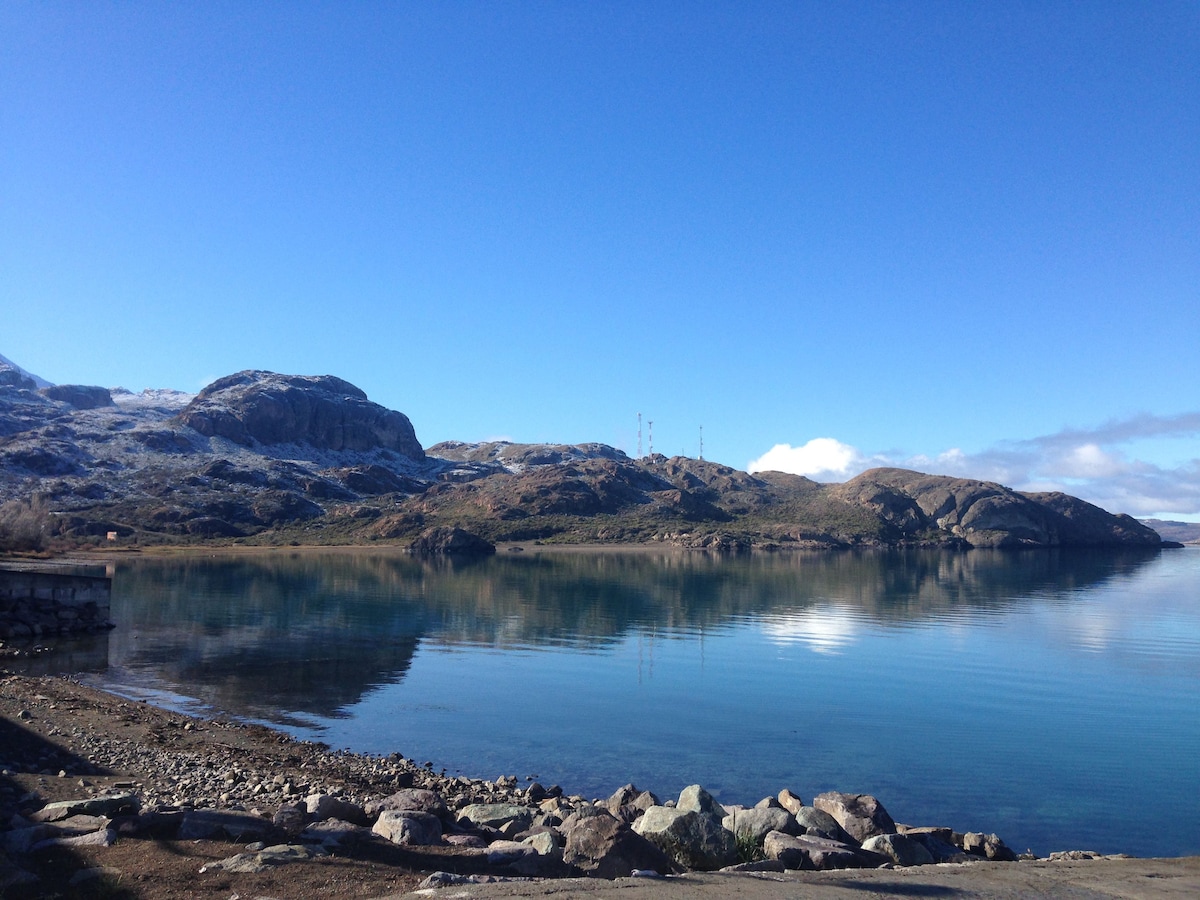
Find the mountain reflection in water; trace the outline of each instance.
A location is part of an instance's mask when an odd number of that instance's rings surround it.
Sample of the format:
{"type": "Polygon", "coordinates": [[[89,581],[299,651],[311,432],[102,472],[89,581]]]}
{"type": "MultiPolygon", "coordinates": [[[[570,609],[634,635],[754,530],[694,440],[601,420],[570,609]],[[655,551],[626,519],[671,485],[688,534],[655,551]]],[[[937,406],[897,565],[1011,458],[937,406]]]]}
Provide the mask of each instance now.
{"type": "Polygon", "coordinates": [[[112,612],[118,628],[76,658],[85,663],[108,651],[100,685],[191,709],[198,705],[284,726],[297,735],[364,752],[401,752],[470,776],[531,775],[589,796],[605,796],[629,780],[664,797],[698,781],[724,802],[751,803],[786,786],[806,797],[827,789],[875,793],[897,820],[996,832],[1019,849],[1052,850],[1079,847],[1152,856],[1200,852],[1200,825],[1185,787],[1200,781],[1200,552],[890,551],[717,556],[672,551],[534,550],[474,560],[422,559],[402,553],[356,549],[129,560],[115,570],[112,612]],[[1113,797],[1137,796],[1113,816],[1113,797]]]}
{"type": "Polygon", "coordinates": [[[802,640],[816,650],[832,653],[851,641],[860,623],[904,627],[926,620],[997,615],[1034,597],[1063,595],[1128,575],[1155,557],[1153,553],[1011,552],[977,550],[967,553],[928,551],[721,556],[665,551],[512,553],[483,559],[421,558],[392,552],[295,552],[141,560],[118,567],[114,582],[113,618],[121,625],[110,637],[109,664],[130,670],[155,669],[158,678],[179,692],[240,715],[285,723],[296,721],[296,714],[336,718],[374,686],[402,680],[419,644],[508,648],[566,647],[589,653],[613,646],[635,631],[665,636],[712,632],[752,618],[776,641],[802,640]]]}

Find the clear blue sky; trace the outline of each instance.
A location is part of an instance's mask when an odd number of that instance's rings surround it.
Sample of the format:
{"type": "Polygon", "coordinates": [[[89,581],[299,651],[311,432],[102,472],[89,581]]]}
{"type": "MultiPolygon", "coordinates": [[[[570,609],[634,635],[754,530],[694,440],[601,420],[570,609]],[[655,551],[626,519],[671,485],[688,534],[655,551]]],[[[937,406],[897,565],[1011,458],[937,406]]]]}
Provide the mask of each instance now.
{"type": "Polygon", "coordinates": [[[654,422],[654,450],[696,456],[701,425],[705,457],[743,468],[776,448],[768,462],[835,481],[880,461],[1003,481],[1018,487],[1061,487],[1115,510],[1200,519],[1200,5],[1195,2],[589,3],[75,3],[5,1],[0,13],[0,353],[51,381],[189,390],[242,368],[342,376],[411,418],[421,440],[603,441],[636,452],[637,413],[654,422]]]}

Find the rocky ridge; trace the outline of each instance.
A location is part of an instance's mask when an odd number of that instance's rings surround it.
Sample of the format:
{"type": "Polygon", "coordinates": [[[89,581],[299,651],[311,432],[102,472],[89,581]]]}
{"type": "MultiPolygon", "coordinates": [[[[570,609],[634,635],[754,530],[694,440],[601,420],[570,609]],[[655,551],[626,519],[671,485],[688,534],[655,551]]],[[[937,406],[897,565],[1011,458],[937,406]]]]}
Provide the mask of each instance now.
{"type": "Polygon", "coordinates": [[[78,385],[40,387],[25,371],[0,364],[0,502],[41,496],[54,514],[53,528],[61,538],[76,542],[114,537],[125,542],[229,541],[331,543],[390,541],[412,544],[435,528],[459,528],[482,540],[476,547],[500,541],[651,542],[719,550],[911,545],[962,547],[1160,546],[1154,530],[1066,495],[1021,493],[996,484],[890,469],[872,470],[838,486],[773,471],[752,475],[709,461],[654,454],[637,460],[603,443],[573,445],[445,442],[423,449],[407,416],[372,402],[362,390],[334,376],[290,376],[250,369],[218,380],[194,396],[170,391],[131,392],[78,385]]]}

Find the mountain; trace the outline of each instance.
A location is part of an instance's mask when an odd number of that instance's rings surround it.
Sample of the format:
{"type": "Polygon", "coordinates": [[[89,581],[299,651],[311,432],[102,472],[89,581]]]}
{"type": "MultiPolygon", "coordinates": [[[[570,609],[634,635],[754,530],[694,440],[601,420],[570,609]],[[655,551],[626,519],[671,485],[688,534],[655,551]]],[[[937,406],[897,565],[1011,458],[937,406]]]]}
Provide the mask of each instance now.
{"type": "Polygon", "coordinates": [[[1068,495],[1020,493],[997,484],[878,468],[838,486],[775,472],[752,475],[709,461],[655,454],[637,460],[599,443],[575,445],[447,442],[423,449],[407,416],[372,402],[360,388],[333,376],[293,376],[251,369],[217,380],[195,396],[173,391],[129,391],[77,385],[40,386],[11,364],[0,382],[0,502],[40,496],[53,515],[54,532],[65,541],[90,542],[113,532],[125,542],[244,541],[259,543],[354,543],[383,540],[410,544],[424,534],[447,534],[457,527],[491,541],[650,542],[713,548],[918,545],[962,547],[1159,546],[1158,533],[1126,516],[1116,516],[1068,495]]]}
{"type": "Polygon", "coordinates": [[[1140,522],[1156,531],[1164,540],[1182,543],[1191,543],[1196,544],[1200,543],[1200,523],[1192,522],[1169,521],[1157,519],[1145,519],[1140,522]]]}
{"type": "MultiPolygon", "coordinates": [[[[0,354],[0,383],[6,383],[6,371],[15,372],[17,376],[28,380],[32,382],[34,388],[41,388],[50,387],[51,383],[42,378],[27,371],[0,354]]],[[[7,377],[12,378],[11,373],[7,377]]]]}

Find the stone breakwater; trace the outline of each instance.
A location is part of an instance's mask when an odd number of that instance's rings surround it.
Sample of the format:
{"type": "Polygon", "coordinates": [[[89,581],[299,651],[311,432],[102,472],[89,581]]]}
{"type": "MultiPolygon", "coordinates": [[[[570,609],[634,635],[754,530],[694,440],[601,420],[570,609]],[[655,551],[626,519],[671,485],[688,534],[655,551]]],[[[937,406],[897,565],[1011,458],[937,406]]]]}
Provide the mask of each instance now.
{"type": "Polygon", "coordinates": [[[110,628],[109,616],[111,595],[111,579],[106,575],[0,568],[0,640],[46,637],[83,632],[94,632],[110,628]]]}
{"type": "Polygon", "coordinates": [[[221,841],[245,845],[240,852],[205,865],[202,872],[250,872],[327,855],[353,855],[379,844],[436,848],[443,870],[429,877],[430,886],[483,878],[666,875],[690,871],[772,871],[904,866],[1018,859],[996,834],[897,824],[876,797],[828,791],[805,802],[788,788],[751,806],[721,804],[697,784],[668,801],[628,784],[601,800],[566,794],[561,788],[505,775],[493,781],[446,776],[397,754],[379,757],[337,752],[244,723],[199,720],[111,697],[92,720],[82,716],[77,687],[60,679],[0,678],[0,713],[38,740],[6,740],[0,747],[0,845],[8,855],[8,877],[21,878],[21,858],[49,847],[108,846],[119,841],[221,841]]]}

